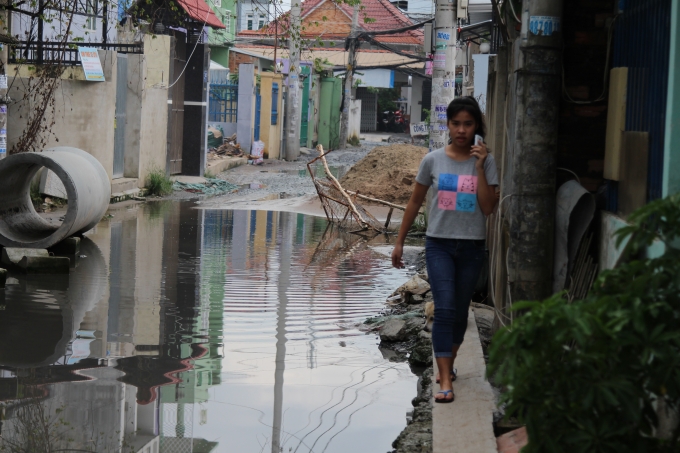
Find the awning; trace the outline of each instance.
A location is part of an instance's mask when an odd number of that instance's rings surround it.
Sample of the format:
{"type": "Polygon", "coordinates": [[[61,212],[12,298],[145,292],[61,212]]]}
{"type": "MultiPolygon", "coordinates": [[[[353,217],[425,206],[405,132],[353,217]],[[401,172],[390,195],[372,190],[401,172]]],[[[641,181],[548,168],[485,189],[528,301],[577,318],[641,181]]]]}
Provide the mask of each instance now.
{"type": "Polygon", "coordinates": [[[189,16],[201,23],[205,23],[205,25],[214,28],[226,29],[226,27],[217,17],[212,10],[206,3],[204,0],[177,0],[189,16]]]}

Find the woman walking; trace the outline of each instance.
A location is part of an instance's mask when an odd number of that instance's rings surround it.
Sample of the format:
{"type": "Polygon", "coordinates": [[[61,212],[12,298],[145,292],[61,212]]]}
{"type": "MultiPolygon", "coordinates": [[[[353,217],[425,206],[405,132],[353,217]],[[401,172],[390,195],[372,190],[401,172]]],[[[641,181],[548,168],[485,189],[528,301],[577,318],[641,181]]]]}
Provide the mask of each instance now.
{"type": "Polygon", "coordinates": [[[484,261],[486,232],[485,217],[492,212],[496,203],[495,187],[498,183],[496,164],[482,140],[475,141],[476,134],[484,138],[485,130],[482,113],[476,100],[470,96],[452,100],[447,109],[447,125],[450,136],[450,144],[427,155],[421,163],[414,190],[406,209],[392,256],[393,267],[404,268],[402,256],[405,239],[431,186],[432,192],[427,208],[426,262],[435,308],[435,315],[432,336],[434,353],[438,368],[438,379],[441,389],[435,396],[435,403],[448,403],[454,400],[452,382],[455,378],[454,361],[465,334],[470,301],[484,261]]]}

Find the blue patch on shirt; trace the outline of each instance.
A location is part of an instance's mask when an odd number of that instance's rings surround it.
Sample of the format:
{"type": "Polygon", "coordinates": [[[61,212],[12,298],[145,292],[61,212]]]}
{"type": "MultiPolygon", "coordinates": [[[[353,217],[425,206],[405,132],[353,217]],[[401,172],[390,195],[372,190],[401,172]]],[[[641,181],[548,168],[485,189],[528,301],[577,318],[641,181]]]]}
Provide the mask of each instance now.
{"type": "Polygon", "coordinates": [[[456,211],[469,212],[475,212],[476,201],[477,197],[476,194],[472,194],[459,192],[456,199],[456,211]]]}
{"type": "Polygon", "coordinates": [[[446,191],[457,192],[458,190],[458,174],[445,174],[443,173],[439,175],[438,184],[438,190],[442,190],[446,191]]]}

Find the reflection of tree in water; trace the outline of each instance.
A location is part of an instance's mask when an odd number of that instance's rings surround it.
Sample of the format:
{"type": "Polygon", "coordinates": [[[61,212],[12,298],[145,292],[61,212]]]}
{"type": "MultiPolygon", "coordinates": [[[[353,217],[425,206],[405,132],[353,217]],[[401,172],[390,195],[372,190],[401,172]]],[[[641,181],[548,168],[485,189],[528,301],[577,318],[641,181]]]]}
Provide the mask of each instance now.
{"type": "Polygon", "coordinates": [[[38,395],[44,391],[44,386],[24,383],[20,385],[25,392],[24,398],[8,404],[0,405],[0,452],[7,453],[44,453],[67,452],[116,453],[134,453],[135,450],[119,432],[107,434],[94,425],[94,421],[90,419],[87,426],[80,426],[70,422],[68,418],[68,411],[65,406],[55,407],[38,395]],[[8,419],[3,426],[2,419],[8,419]],[[88,433],[83,437],[82,432],[88,433]]]}

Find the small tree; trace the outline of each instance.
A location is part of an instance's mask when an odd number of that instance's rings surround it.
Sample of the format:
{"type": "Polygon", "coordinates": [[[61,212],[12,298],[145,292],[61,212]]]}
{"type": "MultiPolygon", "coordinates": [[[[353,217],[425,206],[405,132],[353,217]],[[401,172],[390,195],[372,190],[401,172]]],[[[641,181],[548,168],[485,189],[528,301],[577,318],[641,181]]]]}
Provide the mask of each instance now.
{"type": "Polygon", "coordinates": [[[680,406],[680,249],[675,241],[680,235],[680,195],[650,203],[630,216],[630,225],[616,232],[619,245],[629,240],[625,251],[628,262],[613,270],[602,272],[587,298],[568,303],[561,293],[541,302],[520,302],[512,307],[523,312],[510,328],[499,331],[493,339],[490,355],[489,371],[505,389],[503,399],[507,406],[507,416],[514,416],[526,425],[529,441],[524,453],[541,452],[679,452],[680,430],[677,426],[662,434],[659,415],[676,414],[680,406]],[[658,258],[638,258],[655,240],[665,244],[665,252],[658,258]]]}

